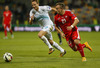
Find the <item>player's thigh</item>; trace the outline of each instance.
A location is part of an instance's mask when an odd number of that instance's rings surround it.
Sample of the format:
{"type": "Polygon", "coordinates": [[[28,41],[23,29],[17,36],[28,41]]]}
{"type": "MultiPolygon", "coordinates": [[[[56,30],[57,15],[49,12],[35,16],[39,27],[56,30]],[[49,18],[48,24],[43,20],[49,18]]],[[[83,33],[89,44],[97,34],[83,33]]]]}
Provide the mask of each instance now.
{"type": "Polygon", "coordinates": [[[67,42],[69,46],[73,51],[77,51],[77,47],[73,40],[71,40],[67,41],[67,42]]]}
{"type": "Polygon", "coordinates": [[[74,42],[77,46],[80,42],[80,39],[75,39],[74,42]]]}
{"type": "Polygon", "coordinates": [[[11,31],[11,24],[8,24],[7,26],[11,31]]]}
{"type": "Polygon", "coordinates": [[[38,33],[38,37],[42,38],[41,37],[47,34],[47,32],[42,30],[38,33]]]}
{"type": "Polygon", "coordinates": [[[53,40],[52,34],[53,33],[49,32],[44,36],[49,40],[53,40]]]}
{"type": "Polygon", "coordinates": [[[43,27],[42,31],[46,31],[48,33],[52,31],[53,29],[53,25],[48,25],[43,27]]]}
{"type": "Polygon", "coordinates": [[[76,31],[72,31],[71,38],[73,40],[81,40],[80,35],[78,29],[74,30],[76,31]]]}

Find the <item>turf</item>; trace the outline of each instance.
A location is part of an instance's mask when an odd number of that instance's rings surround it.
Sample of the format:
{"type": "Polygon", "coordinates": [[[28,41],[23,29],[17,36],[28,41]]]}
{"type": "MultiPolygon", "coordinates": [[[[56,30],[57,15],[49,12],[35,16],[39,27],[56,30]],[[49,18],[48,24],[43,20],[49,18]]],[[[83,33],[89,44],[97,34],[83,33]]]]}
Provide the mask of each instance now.
{"type": "MultiPolygon", "coordinates": [[[[37,36],[38,32],[14,32],[15,39],[11,39],[11,36],[8,32],[8,39],[6,40],[3,39],[4,35],[4,33],[2,32],[0,32],[0,68],[100,68],[100,32],[80,32],[81,38],[81,43],[85,43],[83,42],[88,41],[92,48],[93,48],[93,52],[91,52],[87,49],[84,49],[86,58],[87,58],[87,62],[83,62],[81,61],[81,57],[79,53],[80,52],[75,52],[71,50],[71,49],[67,44],[65,39],[63,39],[63,44],[60,46],[63,47],[67,52],[65,56],[60,58],[59,56],[60,52],[58,50],[54,50],[56,51],[50,55],[48,55],[48,48],[37,36]],[[9,52],[13,54],[13,58],[12,62],[8,63],[4,61],[2,57],[5,52],[9,52]]],[[[58,36],[57,38],[57,34],[56,32],[52,32],[53,36],[53,39],[58,43],[59,43],[58,36]]]]}

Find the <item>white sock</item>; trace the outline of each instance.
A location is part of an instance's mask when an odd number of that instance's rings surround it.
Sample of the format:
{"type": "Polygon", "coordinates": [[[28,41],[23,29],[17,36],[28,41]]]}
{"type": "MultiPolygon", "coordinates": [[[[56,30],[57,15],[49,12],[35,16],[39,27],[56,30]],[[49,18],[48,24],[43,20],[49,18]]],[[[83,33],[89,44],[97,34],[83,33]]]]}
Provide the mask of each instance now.
{"type": "Polygon", "coordinates": [[[48,49],[53,48],[45,36],[42,36],[41,38],[44,42],[44,43],[50,48],[48,49]]]}
{"type": "Polygon", "coordinates": [[[57,43],[53,41],[53,45],[54,47],[62,52],[64,52],[64,49],[60,47],[57,43]]]}

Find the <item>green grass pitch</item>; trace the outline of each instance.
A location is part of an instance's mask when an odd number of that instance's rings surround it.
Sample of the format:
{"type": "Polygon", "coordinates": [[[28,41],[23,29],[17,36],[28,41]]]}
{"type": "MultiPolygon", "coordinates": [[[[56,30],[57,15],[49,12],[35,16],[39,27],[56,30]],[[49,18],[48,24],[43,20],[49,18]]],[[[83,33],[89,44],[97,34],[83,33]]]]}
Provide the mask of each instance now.
{"type": "MultiPolygon", "coordinates": [[[[11,39],[11,36],[9,32],[8,35],[8,39],[6,40],[3,39],[4,35],[4,33],[2,32],[0,32],[0,68],[100,68],[100,32],[80,32],[81,38],[81,43],[85,43],[83,42],[88,41],[92,48],[93,48],[93,52],[91,52],[87,49],[84,49],[86,58],[87,58],[87,61],[86,62],[82,62],[81,60],[81,56],[80,56],[79,52],[76,52],[72,51],[72,50],[67,44],[65,39],[63,39],[63,44],[61,45],[59,45],[67,51],[67,52],[65,56],[63,57],[59,57],[60,51],[56,50],[50,55],[48,55],[48,47],[39,39],[37,35],[39,33],[37,32],[14,32],[15,39],[11,39]],[[12,62],[8,63],[4,61],[2,57],[5,52],[9,52],[13,54],[13,58],[12,62]]],[[[57,35],[57,33],[56,32],[52,32],[54,41],[59,42],[57,35]]]]}

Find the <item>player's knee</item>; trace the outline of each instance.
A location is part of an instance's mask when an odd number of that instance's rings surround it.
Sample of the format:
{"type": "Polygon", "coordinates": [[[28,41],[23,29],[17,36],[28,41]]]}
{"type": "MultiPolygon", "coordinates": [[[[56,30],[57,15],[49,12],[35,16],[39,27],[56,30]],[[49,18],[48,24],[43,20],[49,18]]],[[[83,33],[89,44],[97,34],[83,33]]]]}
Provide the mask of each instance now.
{"type": "Polygon", "coordinates": [[[43,36],[40,34],[38,34],[38,37],[41,38],[43,36]]]}
{"type": "Polygon", "coordinates": [[[53,44],[53,40],[49,40],[49,42],[52,46],[53,44]]]}
{"type": "Polygon", "coordinates": [[[76,39],[75,38],[74,42],[77,46],[80,42],[80,40],[76,39]]]}

